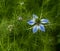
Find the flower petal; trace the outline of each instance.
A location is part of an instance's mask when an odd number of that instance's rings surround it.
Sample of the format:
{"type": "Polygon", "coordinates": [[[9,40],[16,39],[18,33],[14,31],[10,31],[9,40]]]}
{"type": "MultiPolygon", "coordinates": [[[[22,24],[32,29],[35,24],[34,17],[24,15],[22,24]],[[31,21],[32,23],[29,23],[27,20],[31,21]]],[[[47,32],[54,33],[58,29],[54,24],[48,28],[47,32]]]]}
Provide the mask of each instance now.
{"type": "Polygon", "coordinates": [[[33,14],[33,19],[37,19],[39,17],[37,15],[33,14]]]}
{"type": "Polygon", "coordinates": [[[36,24],[33,28],[33,33],[36,33],[38,29],[38,26],[36,24]]]}
{"type": "Polygon", "coordinates": [[[39,27],[39,29],[44,32],[45,32],[45,29],[44,25],[40,24],[39,27]]]}
{"type": "Polygon", "coordinates": [[[41,19],[41,23],[48,23],[48,19],[41,19]]]}
{"type": "Polygon", "coordinates": [[[34,25],[35,24],[35,20],[31,20],[27,22],[29,25],[34,25]]]}

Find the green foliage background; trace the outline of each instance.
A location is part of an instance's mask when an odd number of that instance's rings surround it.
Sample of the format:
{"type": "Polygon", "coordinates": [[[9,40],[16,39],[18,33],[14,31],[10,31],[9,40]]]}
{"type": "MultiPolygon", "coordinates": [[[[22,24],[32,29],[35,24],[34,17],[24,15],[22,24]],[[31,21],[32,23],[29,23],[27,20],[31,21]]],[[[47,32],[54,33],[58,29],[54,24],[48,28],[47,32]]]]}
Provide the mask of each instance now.
{"type": "Polygon", "coordinates": [[[60,0],[0,0],[0,51],[59,51],[60,45],[60,0]],[[32,14],[36,14],[39,18],[42,12],[42,18],[46,18],[51,22],[49,23],[53,25],[50,25],[46,26],[46,32],[44,32],[38,31],[38,32],[34,34],[32,31],[33,30],[28,28],[32,27],[28,25],[27,22],[29,20],[32,18],[32,14]],[[8,27],[9,25],[13,25],[13,27],[12,31],[9,31],[8,27]],[[23,19],[22,20],[18,20],[18,18],[21,16],[23,19]],[[19,4],[21,3],[24,2],[24,4],[23,5],[19,4]]]}

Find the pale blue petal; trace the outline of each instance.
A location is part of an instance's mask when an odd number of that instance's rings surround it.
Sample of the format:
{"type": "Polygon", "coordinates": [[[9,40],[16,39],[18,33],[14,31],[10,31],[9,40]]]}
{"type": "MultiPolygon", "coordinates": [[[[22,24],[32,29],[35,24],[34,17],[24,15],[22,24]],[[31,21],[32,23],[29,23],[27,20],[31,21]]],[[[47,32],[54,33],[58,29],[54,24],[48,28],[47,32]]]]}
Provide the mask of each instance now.
{"type": "Polygon", "coordinates": [[[39,27],[39,29],[44,32],[45,32],[45,29],[44,25],[40,24],[39,27]]]}
{"type": "Polygon", "coordinates": [[[37,19],[39,17],[37,15],[33,14],[33,19],[37,19]]]}
{"type": "Polygon", "coordinates": [[[38,26],[36,25],[34,26],[33,27],[33,33],[36,33],[38,30],[38,26]]]}
{"type": "Polygon", "coordinates": [[[48,19],[41,19],[41,23],[48,23],[49,22],[48,19]]]}
{"type": "Polygon", "coordinates": [[[29,25],[34,25],[35,23],[35,21],[33,20],[31,20],[27,22],[29,25]]]}

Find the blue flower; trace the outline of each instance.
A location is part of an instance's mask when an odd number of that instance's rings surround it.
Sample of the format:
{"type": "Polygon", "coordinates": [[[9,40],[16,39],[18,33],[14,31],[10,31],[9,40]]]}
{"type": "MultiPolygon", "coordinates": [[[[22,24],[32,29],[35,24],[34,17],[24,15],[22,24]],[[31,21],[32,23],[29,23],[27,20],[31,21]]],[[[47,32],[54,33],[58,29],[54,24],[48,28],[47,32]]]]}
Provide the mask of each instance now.
{"type": "Polygon", "coordinates": [[[32,20],[30,20],[27,22],[29,25],[35,25],[33,26],[33,33],[36,33],[38,30],[41,30],[41,31],[45,32],[45,28],[43,24],[48,23],[49,22],[48,19],[41,19],[41,20],[38,20],[38,16],[37,16],[33,14],[33,19],[32,20]],[[38,20],[38,21],[37,20],[38,20]]]}

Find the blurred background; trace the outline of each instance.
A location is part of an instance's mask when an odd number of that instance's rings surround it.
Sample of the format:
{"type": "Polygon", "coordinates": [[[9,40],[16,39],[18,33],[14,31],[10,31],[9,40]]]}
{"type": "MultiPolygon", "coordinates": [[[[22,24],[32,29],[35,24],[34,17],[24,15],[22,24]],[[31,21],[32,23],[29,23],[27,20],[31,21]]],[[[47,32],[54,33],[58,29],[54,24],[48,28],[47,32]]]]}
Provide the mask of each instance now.
{"type": "Polygon", "coordinates": [[[60,51],[60,0],[0,0],[0,51],[60,51]],[[49,20],[51,25],[49,25],[45,27],[46,29],[46,31],[44,32],[39,31],[35,33],[32,32],[32,29],[28,29],[33,26],[28,25],[27,22],[28,20],[32,19],[32,15],[35,14],[39,17],[40,17],[42,13],[42,18],[45,18],[49,20]]]}

